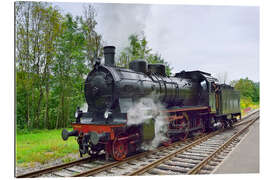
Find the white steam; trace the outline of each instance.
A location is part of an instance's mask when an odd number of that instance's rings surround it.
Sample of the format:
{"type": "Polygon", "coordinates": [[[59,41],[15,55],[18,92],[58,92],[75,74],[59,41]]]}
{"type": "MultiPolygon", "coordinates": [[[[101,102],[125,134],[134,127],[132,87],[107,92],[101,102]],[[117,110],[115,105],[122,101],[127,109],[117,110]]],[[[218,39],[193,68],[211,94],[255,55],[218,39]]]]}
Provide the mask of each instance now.
{"type": "MultiPolygon", "coordinates": [[[[156,100],[153,100],[158,98],[153,95],[148,96],[150,97],[141,98],[133,107],[128,110],[127,115],[128,119],[127,124],[128,126],[132,125],[136,125],[144,123],[150,123],[150,119],[154,119],[155,132],[155,136],[153,140],[149,142],[143,142],[142,146],[140,147],[144,150],[152,150],[156,148],[159,144],[168,140],[167,136],[166,138],[166,133],[168,129],[168,123],[167,118],[168,118],[167,114],[163,111],[165,109],[161,103],[154,101],[156,100]]],[[[87,112],[88,108],[87,102],[86,104],[85,102],[81,108],[80,108],[83,112],[87,112]]],[[[80,120],[84,123],[90,123],[92,120],[92,118],[83,118],[80,120]]]]}
{"type": "Polygon", "coordinates": [[[79,108],[84,112],[87,112],[88,110],[88,104],[86,103],[84,103],[82,107],[79,108]]]}
{"type": "MultiPolygon", "coordinates": [[[[83,123],[87,124],[92,122],[92,118],[90,117],[81,117],[81,123],[83,123]]],[[[86,103],[85,102],[81,108],[80,106],[80,110],[85,113],[86,112],[88,112],[88,104],[86,103]]]]}
{"type": "Polygon", "coordinates": [[[138,34],[142,33],[145,29],[146,25],[146,20],[150,13],[150,5],[144,4],[129,4],[107,3],[95,3],[94,6],[97,12],[97,16],[96,19],[98,23],[96,27],[97,31],[101,33],[104,41],[104,45],[113,45],[117,47],[116,52],[120,52],[123,48],[127,47],[129,43],[127,38],[132,34],[138,34]]]}
{"type": "Polygon", "coordinates": [[[150,142],[143,142],[142,147],[142,149],[147,150],[151,150],[155,148],[161,143],[167,140],[166,134],[168,126],[167,115],[167,114],[162,111],[165,108],[159,103],[154,102],[153,98],[148,97],[146,98],[141,98],[133,107],[128,110],[127,115],[128,118],[127,125],[136,125],[144,123],[149,123],[151,118],[155,120],[155,135],[154,139],[150,142]]]}

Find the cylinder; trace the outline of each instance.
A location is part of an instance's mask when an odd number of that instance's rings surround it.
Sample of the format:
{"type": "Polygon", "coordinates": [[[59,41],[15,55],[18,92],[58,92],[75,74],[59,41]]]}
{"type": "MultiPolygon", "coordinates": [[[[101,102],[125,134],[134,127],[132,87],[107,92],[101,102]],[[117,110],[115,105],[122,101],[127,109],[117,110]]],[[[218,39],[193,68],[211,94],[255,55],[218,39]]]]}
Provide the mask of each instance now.
{"type": "Polygon", "coordinates": [[[115,47],[113,46],[106,46],[104,47],[104,51],[105,65],[108,66],[115,66],[115,47]]]}

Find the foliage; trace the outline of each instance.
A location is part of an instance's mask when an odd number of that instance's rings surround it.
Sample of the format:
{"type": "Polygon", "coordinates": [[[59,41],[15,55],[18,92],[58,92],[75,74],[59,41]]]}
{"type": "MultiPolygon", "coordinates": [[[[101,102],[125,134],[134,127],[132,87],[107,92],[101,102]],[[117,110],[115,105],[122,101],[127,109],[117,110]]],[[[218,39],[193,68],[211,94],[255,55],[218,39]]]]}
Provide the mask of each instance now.
{"type": "Polygon", "coordinates": [[[96,15],[97,15],[95,10],[93,6],[89,5],[91,6],[86,6],[85,5],[83,15],[84,13],[84,17],[79,17],[80,21],[82,33],[84,36],[85,40],[84,42],[85,44],[84,48],[86,53],[87,59],[87,63],[91,68],[94,64],[93,63],[95,57],[100,57],[103,55],[102,36],[96,33],[96,31],[94,30],[97,23],[95,19],[96,15]]]}
{"type": "Polygon", "coordinates": [[[241,98],[244,98],[252,101],[253,102],[259,102],[259,83],[255,83],[247,78],[243,79],[241,79],[237,81],[230,83],[234,85],[235,89],[240,91],[241,95],[241,98]]]}
{"type": "Polygon", "coordinates": [[[259,102],[254,102],[250,99],[252,98],[241,98],[240,102],[240,106],[242,115],[244,115],[246,112],[243,110],[250,107],[252,109],[258,109],[259,107],[259,102]]]}
{"type": "Polygon", "coordinates": [[[20,1],[15,3],[15,11],[16,49],[15,53],[16,57],[16,124],[17,128],[22,129],[42,128],[49,129],[69,126],[75,112],[76,106],[80,106],[84,103],[83,90],[83,82],[85,77],[91,68],[94,55],[98,57],[102,56],[102,45],[101,36],[95,30],[96,25],[94,8],[90,5],[84,9],[86,9],[83,17],[73,17],[69,14],[63,16],[58,9],[54,8],[51,4],[43,2],[24,2],[20,1]]]}
{"type": "MultiPolygon", "coordinates": [[[[84,102],[83,82],[88,72],[92,69],[95,57],[102,57],[103,53],[102,36],[96,32],[96,12],[93,6],[89,5],[84,7],[83,16],[73,17],[69,14],[62,15],[60,11],[49,3],[43,2],[29,2],[19,1],[15,3],[15,37],[16,79],[16,125],[17,129],[51,129],[65,127],[69,127],[71,122],[74,118],[75,111],[77,106],[82,106],[84,102]]],[[[166,65],[166,73],[169,75],[172,69],[160,54],[152,52],[144,35],[140,36],[133,33],[129,38],[130,45],[121,52],[118,64],[122,66],[127,67],[130,61],[137,59],[144,59],[151,63],[162,63],[166,65]]]]}
{"type": "Polygon", "coordinates": [[[250,107],[250,105],[254,102],[252,102],[251,98],[243,97],[242,99],[241,97],[240,105],[241,109],[244,109],[250,107]]]}
{"type": "Polygon", "coordinates": [[[248,78],[244,78],[246,79],[235,80],[230,83],[235,89],[240,91],[241,98],[240,101],[240,105],[242,114],[246,114],[245,113],[243,110],[249,107],[253,109],[255,109],[259,108],[259,96],[260,98],[259,89],[259,83],[256,83],[251,80],[248,79],[248,78]]]}
{"type": "Polygon", "coordinates": [[[149,63],[161,63],[165,65],[166,69],[166,74],[169,75],[171,74],[172,67],[170,67],[168,63],[164,60],[160,54],[156,53],[152,53],[152,49],[148,47],[148,43],[145,36],[144,35],[140,36],[136,34],[131,34],[129,37],[129,46],[125,48],[122,52],[120,52],[119,60],[117,63],[118,66],[121,66],[127,68],[130,62],[136,59],[143,59],[147,61],[149,63]]]}

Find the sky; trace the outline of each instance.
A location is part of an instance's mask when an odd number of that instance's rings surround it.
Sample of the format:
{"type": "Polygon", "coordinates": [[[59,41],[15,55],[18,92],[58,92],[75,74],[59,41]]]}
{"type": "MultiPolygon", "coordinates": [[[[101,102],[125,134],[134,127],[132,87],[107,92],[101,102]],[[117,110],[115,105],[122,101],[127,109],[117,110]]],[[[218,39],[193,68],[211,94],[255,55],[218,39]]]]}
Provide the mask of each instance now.
{"type": "MultiPolygon", "coordinates": [[[[115,45],[118,52],[128,45],[128,38],[130,34],[144,32],[152,52],[158,52],[173,68],[173,73],[182,71],[199,70],[211,73],[214,77],[220,77],[227,73],[227,84],[232,80],[236,80],[247,77],[255,82],[259,81],[259,19],[260,9],[256,6],[214,6],[184,5],[132,4],[126,4],[94,3],[93,5],[97,13],[96,19],[98,23],[96,30],[102,35],[105,45],[115,45]]],[[[53,5],[58,6],[64,13],[68,12],[75,16],[80,16],[86,3],[53,3],[53,5]]]]}

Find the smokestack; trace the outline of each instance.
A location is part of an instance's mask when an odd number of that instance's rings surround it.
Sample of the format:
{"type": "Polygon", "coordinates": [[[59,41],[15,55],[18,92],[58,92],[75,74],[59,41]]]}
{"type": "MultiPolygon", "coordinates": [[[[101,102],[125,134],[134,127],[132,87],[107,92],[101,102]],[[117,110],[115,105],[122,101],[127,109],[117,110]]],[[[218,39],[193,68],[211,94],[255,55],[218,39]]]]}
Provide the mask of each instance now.
{"type": "Polygon", "coordinates": [[[105,65],[108,66],[115,66],[115,62],[114,58],[115,54],[115,47],[113,46],[105,46],[104,49],[105,65]]]}

